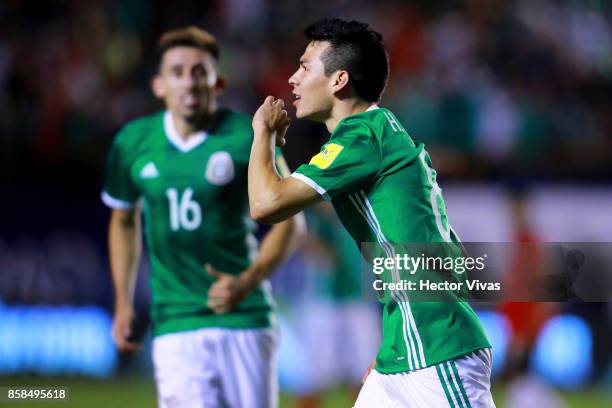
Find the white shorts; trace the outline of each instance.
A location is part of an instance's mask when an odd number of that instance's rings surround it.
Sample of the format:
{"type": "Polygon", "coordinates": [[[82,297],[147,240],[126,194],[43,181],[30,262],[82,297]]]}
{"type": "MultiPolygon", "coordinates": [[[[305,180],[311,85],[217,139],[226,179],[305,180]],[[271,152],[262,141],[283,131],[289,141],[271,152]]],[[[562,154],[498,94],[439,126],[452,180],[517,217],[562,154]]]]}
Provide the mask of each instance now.
{"type": "Polygon", "coordinates": [[[278,406],[278,387],[276,361],[276,351],[278,347],[278,332],[274,329],[237,329],[206,328],[163,335],[154,338],[152,351],[159,408],[274,408],[278,406]]]}
{"type": "Polygon", "coordinates": [[[479,408],[495,408],[490,389],[491,361],[491,349],[482,349],[461,357],[419,370],[394,374],[382,374],[373,370],[367,378],[360,392],[354,408],[397,408],[401,407],[418,408],[424,407],[479,408]]]}

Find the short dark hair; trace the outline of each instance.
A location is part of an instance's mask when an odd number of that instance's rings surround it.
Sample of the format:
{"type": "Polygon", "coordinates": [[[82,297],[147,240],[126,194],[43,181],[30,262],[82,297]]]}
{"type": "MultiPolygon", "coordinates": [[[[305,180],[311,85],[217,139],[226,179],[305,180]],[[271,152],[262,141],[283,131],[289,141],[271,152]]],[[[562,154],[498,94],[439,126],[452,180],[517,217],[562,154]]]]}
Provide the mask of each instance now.
{"type": "Polygon", "coordinates": [[[366,23],[355,21],[347,21],[337,18],[320,20],[307,27],[304,31],[305,36],[312,41],[328,41],[331,45],[321,58],[325,68],[325,76],[330,75],[338,70],[346,70],[349,74],[350,80],[358,96],[367,102],[378,102],[387,84],[389,73],[389,66],[388,55],[382,43],[382,35],[374,30],[366,23]]]}
{"type": "Polygon", "coordinates": [[[195,26],[188,26],[164,32],[160,37],[158,42],[157,53],[158,62],[160,63],[165,52],[171,48],[181,46],[194,47],[209,52],[218,62],[220,55],[219,47],[215,37],[208,32],[195,26]]]}

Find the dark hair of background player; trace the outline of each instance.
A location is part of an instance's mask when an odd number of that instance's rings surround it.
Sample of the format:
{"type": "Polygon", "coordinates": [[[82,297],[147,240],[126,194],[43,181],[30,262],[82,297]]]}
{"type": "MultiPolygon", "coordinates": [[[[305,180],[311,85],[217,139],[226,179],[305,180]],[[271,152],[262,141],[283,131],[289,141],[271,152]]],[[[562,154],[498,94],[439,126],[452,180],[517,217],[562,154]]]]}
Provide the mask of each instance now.
{"type": "Polygon", "coordinates": [[[355,21],[348,21],[335,18],[320,20],[307,27],[304,31],[305,36],[312,41],[328,41],[331,45],[321,58],[325,68],[325,75],[328,76],[339,70],[344,70],[348,72],[351,83],[357,95],[362,99],[368,102],[378,102],[386,86],[389,73],[389,66],[388,55],[382,43],[382,35],[371,28],[368,24],[355,21]]]}

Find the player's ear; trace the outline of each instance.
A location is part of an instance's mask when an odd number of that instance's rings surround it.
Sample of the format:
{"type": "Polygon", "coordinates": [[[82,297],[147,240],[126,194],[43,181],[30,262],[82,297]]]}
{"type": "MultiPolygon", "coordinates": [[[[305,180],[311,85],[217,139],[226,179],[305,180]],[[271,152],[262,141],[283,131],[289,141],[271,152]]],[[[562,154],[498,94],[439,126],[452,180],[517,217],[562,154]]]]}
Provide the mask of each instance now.
{"type": "Polygon", "coordinates": [[[157,98],[163,98],[165,95],[165,87],[162,80],[161,75],[157,74],[152,78],[151,83],[151,87],[154,94],[157,98]]]}
{"type": "Polygon", "coordinates": [[[331,75],[331,81],[332,91],[335,93],[339,92],[347,88],[349,81],[349,75],[347,71],[343,70],[339,70],[331,75]]]}

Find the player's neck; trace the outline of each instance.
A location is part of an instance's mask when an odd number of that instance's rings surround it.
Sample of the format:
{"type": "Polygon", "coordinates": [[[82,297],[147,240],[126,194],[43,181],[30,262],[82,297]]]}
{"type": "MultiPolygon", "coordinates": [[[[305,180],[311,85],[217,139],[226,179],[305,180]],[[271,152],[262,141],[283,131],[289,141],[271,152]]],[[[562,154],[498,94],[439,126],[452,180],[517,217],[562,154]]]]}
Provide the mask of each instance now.
{"type": "Polygon", "coordinates": [[[202,115],[195,119],[189,120],[180,115],[171,112],[174,126],[181,139],[186,140],[195,135],[199,132],[208,130],[212,126],[215,117],[215,113],[202,115]]]}
{"type": "Polygon", "coordinates": [[[325,124],[329,132],[332,133],[342,119],[348,116],[364,112],[373,104],[359,99],[345,99],[343,100],[337,100],[332,108],[331,114],[329,118],[325,120],[325,124]]]}

